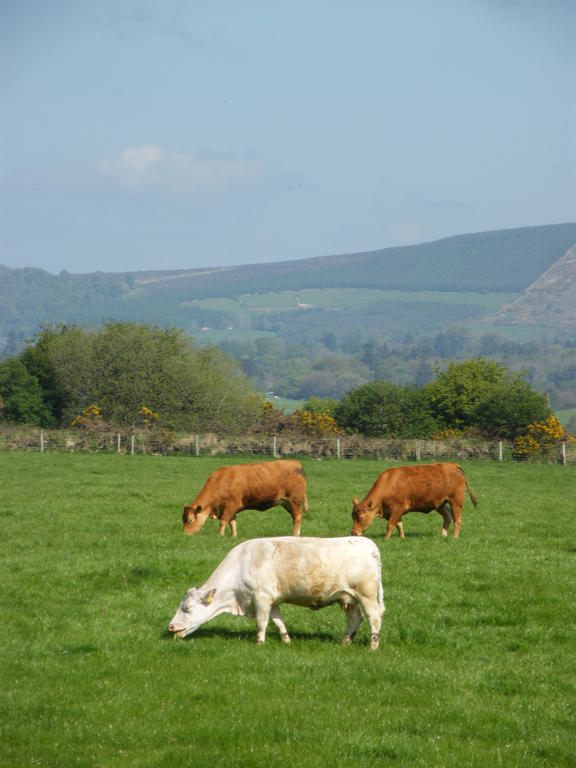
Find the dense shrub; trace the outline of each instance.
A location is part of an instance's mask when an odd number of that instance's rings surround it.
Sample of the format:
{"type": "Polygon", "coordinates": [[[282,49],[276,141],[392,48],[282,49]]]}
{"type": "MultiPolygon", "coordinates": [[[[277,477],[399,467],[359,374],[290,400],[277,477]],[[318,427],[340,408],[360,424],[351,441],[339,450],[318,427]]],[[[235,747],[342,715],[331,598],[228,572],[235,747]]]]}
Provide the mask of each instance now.
{"type": "Polygon", "coordinates": [[[339,426],[351,432],[357,432],[370,437],[388,436],[393,437],[422,437],[433,433],[437,426],[422,395],[422,390],[402,386],[382,381],[377,381],[362,386],[348,393],[341,401],[334,411],[334,415],[339,426]]]}
{"type": "Polygon", "coordinates": [[[19,359],[13,358],[1,365],[6,375],[0,381],[0,390],[5,402],[5,418],[17,421],[68,424],[85,413],[90,406],[97,404],[101,418],[110,424],[133,425],[152,420],[162,428],[221,431],[247,429],[260,417],[261,408],[256,402],[251,384],[240,372],[235,362],[213,347],[198,348],[178,329],[166,329],[132,323],[112,322],[97,330],[87,330],[72,326],[61,326],[44,329],[19,359]],[[148,411],[142,412],[143,403],[148,411]]]}

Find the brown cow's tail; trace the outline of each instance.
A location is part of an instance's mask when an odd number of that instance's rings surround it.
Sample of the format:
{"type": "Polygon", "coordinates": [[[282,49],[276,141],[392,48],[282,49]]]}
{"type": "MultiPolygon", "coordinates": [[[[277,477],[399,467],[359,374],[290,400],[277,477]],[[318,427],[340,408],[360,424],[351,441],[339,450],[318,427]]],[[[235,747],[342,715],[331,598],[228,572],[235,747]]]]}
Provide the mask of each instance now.
{"type": "Polygon", "coordinates": [[[467,489],[470,496],[470,498],[474,506],[476,507],[478,506],[478,502],[474,494],[466,477],[464,472],[460,466],[457,468],[461,471],[464,478],[467,489]]]}

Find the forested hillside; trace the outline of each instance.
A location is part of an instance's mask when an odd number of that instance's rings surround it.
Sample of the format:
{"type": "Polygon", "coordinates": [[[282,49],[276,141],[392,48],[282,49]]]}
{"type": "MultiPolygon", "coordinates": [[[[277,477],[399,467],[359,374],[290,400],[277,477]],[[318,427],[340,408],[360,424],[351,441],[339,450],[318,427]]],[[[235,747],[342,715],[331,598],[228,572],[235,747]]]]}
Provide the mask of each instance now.
{"type": "MultiPolygon", "coordinates": [[[[61,322],[95,325],[107,318],[179,326],[190,333],[203,327],[270,331],[288,336],[301,335],[317,337],[328,330],[342,336],[351,326],[399,337],[405,333],[444,328],[453,321],[472,321],[499,307],[483,307],[477,294],[507,295],[507,301],[519,297],[576,243],[576,224],[563,224],[457,236],[431,243],[359,253],[230,268],[108,274],[49,274],[38,269],[11,269],[0,266],[0,354],[10,353],[44,323],[61,322]],[[292,296],[293,305],[262,303],[250,306],[247,296],[299,292],[313,289],[349,291],[355,289],[387,291],[387,296],[359,297],[355,304],[304,301],[292,296]],[[466,301],[454,301],[453,294],[471,294],[466,301]],[[450,295],[440,303],[431,293],[450,295]],[[222,299],[236,299],[237,305],[226,304],[222,299]],[[304,318],[300,310],[311,310],[304,318]],[[424,292],[415,302],[412,296],[424,292]]],[[[540,313],[538,323],[545,323],[547,318],[540,313]]]]}
{"type": "Polygon", "coordinates": [[[457,236],[425,244],[262,265],[251,265],[200,274],[184,273],[172,284],[163,279],[161,290],[180,300],[193,295],[198,298],[314,288],[345,288],[356,287],[406,291],[457,291],[522,292],[571,247],[576,241],[576,223],[516,229],[457,236]]]}

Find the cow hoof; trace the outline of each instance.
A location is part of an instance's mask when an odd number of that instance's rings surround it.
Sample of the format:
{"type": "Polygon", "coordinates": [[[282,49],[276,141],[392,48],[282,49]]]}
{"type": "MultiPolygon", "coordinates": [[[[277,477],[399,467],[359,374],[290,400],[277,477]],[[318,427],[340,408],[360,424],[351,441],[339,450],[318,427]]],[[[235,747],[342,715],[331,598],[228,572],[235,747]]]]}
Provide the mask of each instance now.
{"type": "Polygon", "coordinates": [[[287,633],[282,635],[281,634],[281,638],[284,644],[289,644],[291,643],[291,639],[289,635],[287,633]]]}
{"type": "Polygon", "coordinates": [[[378,649],[379,645],[379,636],[377,635],[371,635],[370,648],[371,651],[375,651],[378,649]]]}
{"type": "Polygon", "coordinates": [[[442,537],[446,538],[448,535],[448,534],[447,530],[443,528],[441,532],[442,537]]]}
{"type": "Polygon", "coordinates": [[[352,639],[350,635],[347,634],[346,633],[342,639],[341,644],[343,646],[347,646],[351,644],[352,643],[352,639]]]}

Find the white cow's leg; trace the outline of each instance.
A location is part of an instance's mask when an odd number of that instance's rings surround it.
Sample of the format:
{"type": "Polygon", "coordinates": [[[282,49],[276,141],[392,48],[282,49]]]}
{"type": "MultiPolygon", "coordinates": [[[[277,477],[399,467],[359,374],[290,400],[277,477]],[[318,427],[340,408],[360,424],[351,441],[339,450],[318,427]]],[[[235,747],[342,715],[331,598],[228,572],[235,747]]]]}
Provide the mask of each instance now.
{"type": "Polygon", "coordinates": [[[342,640],[342,645],[349,645],[352,641],[363,619],[362,611],[358,603],[355,603],[342,606],[346,614],[347,625],[346,628],[346,632],[342,640]]]}
{"type": "Polygon", "coordinates": [[[271,607],[269,603],[265,602],[258,602],[255,606],[255,616],[257,627],[257,644],[263,644],[265,641],[267,627],[271,611],[271,607]]]}
{"type": "Polygon", "coordinates": [[[286,628],[283,618],[279,609],[276,605],[271,610],[270,615],[271,619],[277,627],[280,633],[283,642],[289,644],[291,640],[286,628]]]}
{"type": "Polygon", "coordinates": [[[363,600],[362,605],[363,610],[369,623],[371,636],[370,641],[370,649],[374,651],[378,649],[379,643],[379,637],[381,628],[383,611],[383,606],[376,600],[363,600]]]}

